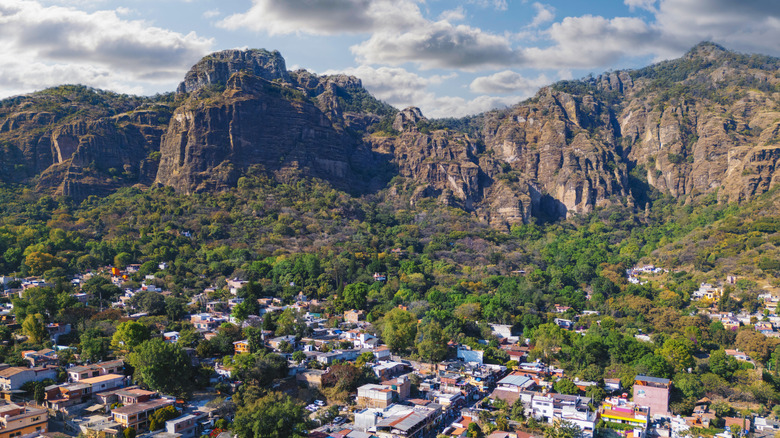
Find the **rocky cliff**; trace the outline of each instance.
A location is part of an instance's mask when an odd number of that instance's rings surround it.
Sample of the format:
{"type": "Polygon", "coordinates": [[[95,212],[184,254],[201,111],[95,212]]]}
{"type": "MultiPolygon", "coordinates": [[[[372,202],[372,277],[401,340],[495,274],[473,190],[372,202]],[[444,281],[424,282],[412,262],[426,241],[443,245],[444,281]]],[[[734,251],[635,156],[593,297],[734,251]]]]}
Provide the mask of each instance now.
{"type": "Polygon", "coordinates": [[[653,190],[692,202],[702,195],[716,193],[721,202],[739,202],[753,198],[777,185],[780,123],[778,58],[737,54],[705,42],[680,59],[660,63],[638,70],[620,71],[578,81],[563,81],[544,88],[533,98],[508,109],[492,111],[466,120],[429,121],[416,107],[399,111],[373,98],[356,78],[343,75],[321,76],[302,70],[288,71],[279,52],[227,50],[205,57],[188,72],[177,93],[148,100],[68,86],[0,102],[0,180],[33,183],[38,189],[81,199],[92,194],[103,195],[123,186],[156,182],[186,193],[231,189],[245,172],[264,171],[283,181],[301,177],[319,177],[355,194],[382,192],[388,201],[416,203],[427,197],[470,212],[498,227],[542,217],[552,219],[590,211],[602,205],[614,204],[642,208],[653,190]]]}

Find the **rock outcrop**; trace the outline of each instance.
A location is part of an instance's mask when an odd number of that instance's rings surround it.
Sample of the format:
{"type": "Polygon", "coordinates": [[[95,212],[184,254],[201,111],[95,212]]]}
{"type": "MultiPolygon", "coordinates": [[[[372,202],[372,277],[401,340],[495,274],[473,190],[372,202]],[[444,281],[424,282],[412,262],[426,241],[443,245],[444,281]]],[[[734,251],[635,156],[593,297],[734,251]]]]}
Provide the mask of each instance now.
{"type": "Polygon", "coordinates": [[[300,177],[319,177],[355,194],[383,191],[389,201],[416,203],[425,198],[465,210],[498,227],[527,222],[534,217],[553,219],[586,212],[611,204],[642,208],[653,190],[690,201],[716,193],[720,202],[743,202],[766,192],[780,182],[779,60],[775,58],[731,53],[719,46],[705,42],[683,57],[637,70],[612,72],[578,81],[565,81],[543,88],[535,97],[508,109],[492,111],[467,120],[428,120],[417,107],[399,111],[371,97],[358,78],[344,75],[321,76],[302,70],[288,72],[279,52],[229,50],[206,56],[187,73],[175,96],[143,99],[67,86],[45,92],[2,101],[0,117],[0,181],[34,182],[40,191],[83,198],[92,194],[103,195],[125,185],[160,183],[184,193],[226,190],[236,186],[240,177],[250,171],[264,171],[282,181],[300,177]]]}
{"type": "Polygon", "coordinates": [[[177,93],[191,93],[209,85],[225,85],[233,74],[241,71],[248,72],[255,76],[271,81],[277,80],[289,82],[290,76],[287,71],[285,61],[278,51],[269,52],[268,50],[227,50],[214,53],[203,58],[189,70],[184,79],[177,89],[177,93]]]}

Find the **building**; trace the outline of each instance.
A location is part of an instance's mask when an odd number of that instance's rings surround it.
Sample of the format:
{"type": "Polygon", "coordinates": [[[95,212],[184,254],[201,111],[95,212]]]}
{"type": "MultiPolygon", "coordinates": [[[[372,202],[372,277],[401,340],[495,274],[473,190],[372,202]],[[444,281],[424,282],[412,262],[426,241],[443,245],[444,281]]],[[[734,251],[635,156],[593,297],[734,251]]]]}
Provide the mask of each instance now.
{"type": "Polygon", "coordinates": [[[51,349],[43,349],[38,351],[31,350],[22,352],[23,358],[29,362],[31,366],[35,367],[50,366],[55,366],[59,365],[59,360],[55,351],[51,349]]]}
{"type": "Polygon", "coordinates": [[[55,410],[59,410],[71,406],[87,402],[92,398],[92,385],[83,383],[70,383],[62,385],[52,385],[45,388],[45,402],[48,407],[55,410]]]}
{"type": "Polygon", "coordinates": [[[441,408],[429,406],[415,406],[388,416],[384,416],[376,422],[376,433],[380,438],[391,437],[397,437],[418,438],[423,436],[429,432],[436,424],[441,414],[441,408]]]}
{"type": "Polygon", "coordinates": [[[110,374],[122,374],[124,370],[124,363],[122,359],[109,361],[83,366],[76,366],[68,369],[68,378],[73,382],[77,382],[84,379],[110,374]]]}
{"type": "Polygon", "coordinates": [[[385,408],[393,404],[393,392],[391,388],[385,385],[367,384],[358,388],[357,393],[357,402],[358,406],[377,408],[385,408]]]}
{"type": "Polygon", "coordinates": [[[498,381],[496,388],[490,396],[491,398],[504,400],[511,405],[521,398],[521,392],[532,389],[536,386],[535,382],[531,377],[518,373],[513,373],[498,381]]]}
{"type": "Polygon", "coordinates": [[[228,318],[220,317],[216,317],[209,313],[200,313],[202,314],[191,315],[190,321],[196,329],[205,331],[209,331],[214,330],[220,326],[224,322],[228,322],[228,318]]]}
{"type": "Polygon", "coordinates": [[[166,432],[173,434],[179,434],[183,438],[193,438],[200,435],[199,426],[199,422],[200,416],[190,414],[166,421],[166,432]]]}
{"type": "Polygon", "coordinates": [[[5,391],[12,390],[19,390],[23,384],[30,381],[41,381],[47,379],[57,380],[57,367],[51,367],[27,368],[19,367],[10,367],[0,371],[0,388],[5,391]]]}
{"type": "Polygon", "coordinates": [[[552,424],[556,421],[564,420],[576,424],[586,435],[591,436],[595,428],[595,424],[597,415],[590,410],[589,404],[591,400],[590,398],[571,395],[557,394],[545,394],[535,393],[532,398],[531,403],[531,414],[535,418],[552,424]]]}
{"type": "Polygon", "coordinates": [[[241,340],[233,343],[234,347],[234,354],[250,353],[249,342],[248,340],[241,340]]]}
{"type": "Polygon", "coordinates": [[[605,400],[602,404],[599,411],[602,420],[606,422],[608,428],[610,423],[632,426],[646,431],[650,421],[650,408],[641,406],[635,403],[630,402],[623,398],[614,397],[605,400]]]}
{"type": "Polygon", "coordinates": [[[124,386],[126,376],[118,374],[107,374],[80,380],[79,383],[90,384],[93,393],[116,389],[124,386]]]}
{"type": "Polygon", "coordinates": [[[10,438],[35,433],[46,433],[48,430],[48,412],[46,409],[26,407],[11,403],[0,406],[0,438],[10,438]]]}
{"type": "Polygon", "coordinates": [[[174,404],[174,400],[161,398],[145,402],[127,405],[117,408],[112,411],[113,420],[124,428],[132,427],[137,431],[144,431],[148,430],[150,422],[150,416],[158,410],[174,404]]]}
{"type": "Polygon", "coordinates": [[[365,312],[362,310],[349,310],[344,313],[344,320],[351,323],[356,324],[360,321],[365,320],[365,312]]]}
{"type": "Polygon", "coordinates": [[[671,381],[667,379],[638,375],[635,379],[633,390],[633,401],[640,406],[649,408],[653,415],[662,416],[669,416],[668,408],[669,402],[671,381]]]}

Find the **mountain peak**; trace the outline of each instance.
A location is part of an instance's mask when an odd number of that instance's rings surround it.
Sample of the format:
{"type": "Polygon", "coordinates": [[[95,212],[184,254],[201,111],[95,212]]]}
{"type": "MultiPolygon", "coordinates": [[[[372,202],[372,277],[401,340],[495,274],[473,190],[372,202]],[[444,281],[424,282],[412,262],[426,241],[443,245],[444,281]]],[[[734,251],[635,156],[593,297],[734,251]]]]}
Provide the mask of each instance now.
{"type": "Polygon", "coordinates": [[[178,93],[190,93],[208,85],[221,83],[225,84],[232,74],[241,71],[247,71],[256,76],[270,81],[277,79],[289,81],[289,77],[284,59],[278,51],[268,51],[264,49],[256,49],[242,50],[232,49],[213,53],[204,57],[189,70],[184,79],[177,89],[178,93]]]}
{"type": "Polygon", "coordinates": [[[720,58],[724,55],[730,53],[726,48],[716,43],[706,41],[698,44],[688,51],[684,57],[686,59],[701,58],[711,60],[715,60],[720,58]]]}

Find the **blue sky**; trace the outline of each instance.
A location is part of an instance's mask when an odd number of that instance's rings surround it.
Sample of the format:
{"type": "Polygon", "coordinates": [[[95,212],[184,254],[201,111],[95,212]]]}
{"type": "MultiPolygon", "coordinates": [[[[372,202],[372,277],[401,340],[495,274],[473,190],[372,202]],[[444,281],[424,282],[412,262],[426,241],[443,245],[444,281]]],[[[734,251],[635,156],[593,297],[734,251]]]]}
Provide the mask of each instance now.
{"type": "Polygon", "coordinates": [[[552,1],[516,0],[141,0],[0,0],[0,98],[20,94],[64,83],[79,83],[119,92],[147,95],[174,90],[190,66],[209,52],[233,48],[263,48],[281,51],[289,69],[302,68],[321,74],[343,72],[360,77],[372,94],[400,108],[415,105],[428,117],[462,116],[517,103],[552,82],[613,70],[639,67],[655,61],[677,57],[702,40],[710,40],[736,51],[780,55],[780,0],[565,0],[552,1]]]}

